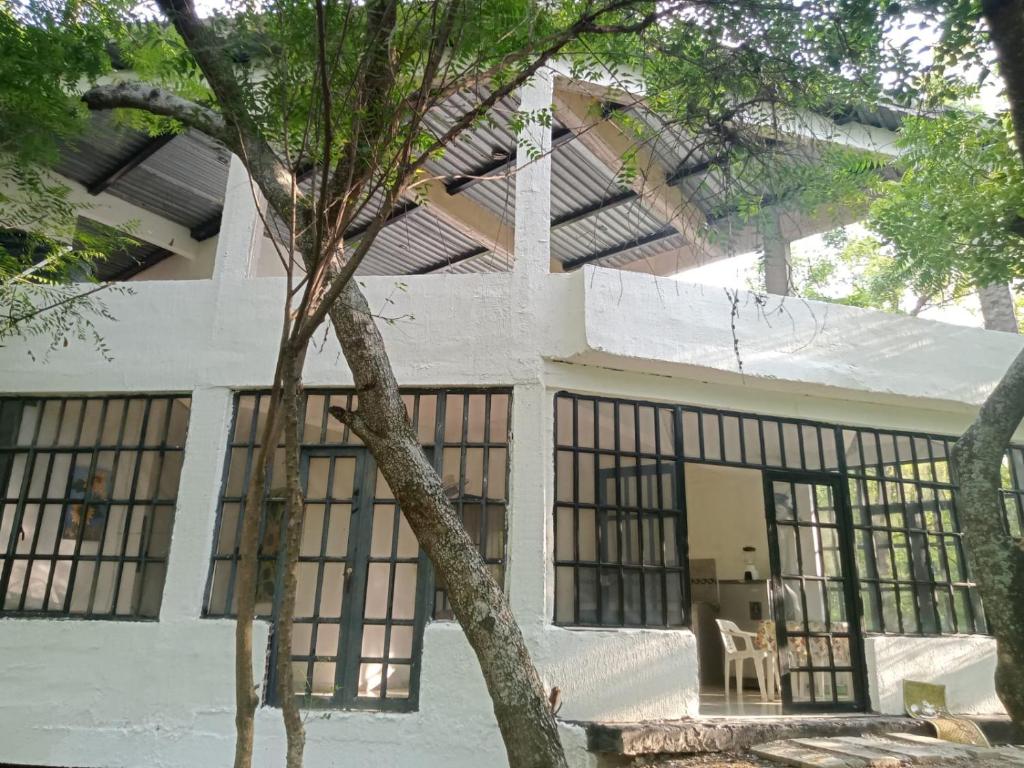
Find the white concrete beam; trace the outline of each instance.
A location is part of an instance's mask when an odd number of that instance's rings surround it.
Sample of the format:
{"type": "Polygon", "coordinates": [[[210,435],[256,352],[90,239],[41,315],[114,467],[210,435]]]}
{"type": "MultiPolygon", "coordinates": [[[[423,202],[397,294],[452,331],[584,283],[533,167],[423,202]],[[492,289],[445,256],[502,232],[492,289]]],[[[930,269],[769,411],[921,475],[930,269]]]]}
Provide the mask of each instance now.
{"type": "Polygon", "coordinates": [[[764,287],[765,291],[770,294],[789,296],[792,292],[792,272],[790,242],[783,233],[778,212],[770,219],[768,228],[763,237],[764,287]]]}
{"type": "Polygon", "coordinates": [[[217,501],[222,481],[222,468],[226,451],[225,436],[232,425],[233,391],[229,388],[197,388],[192,392],[186,448],[181,471],[167,574],[160,614],[161,621],[185,621],[198,617],[202,604],[217,509],[217,501]]]}
{"type": "Polygon", "coordinates": [[[899,134],[887,129],[854,121],[839,124],[827,117],[809,110],[772,110],[762,109],[748,112],[744,119],[755,125],[760,125],[762,133],[773,138],[791,137],[799,141],[828,143],[860,151],[882,154],[892,158],[902,154],[896,143],[899,134]]]}
{"type": "MultiPolygon", "coordinates": [[[[54,172],[44,170],[44,174],[51,183],[62,185],[68,189],[67,200],[75,206],[79,215],[104,225],[129,232],[134,238],[166,249],[190,259],[201,257],[201,243],[192,238],[189,228],[107,193],[91,195],[82,184],[54,172]]],[[[17,199],[21,193],[11,185],[5,185],[1,192],[17,199]]]]}

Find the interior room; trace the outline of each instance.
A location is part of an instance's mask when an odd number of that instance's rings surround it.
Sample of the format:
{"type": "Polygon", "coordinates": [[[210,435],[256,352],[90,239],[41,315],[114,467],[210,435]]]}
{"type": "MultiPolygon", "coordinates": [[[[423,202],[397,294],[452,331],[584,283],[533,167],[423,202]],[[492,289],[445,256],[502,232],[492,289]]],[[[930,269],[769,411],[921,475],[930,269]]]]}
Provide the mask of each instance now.
{"type": "Polygon", "coordinates": [[[766,694],[775,693],[768,701],[762,700],[753,660],[739,660],[744,651],[755,647],[759,650],[774,649],[774,633],[772,607],[769,597],[770,560],[766,522],[763,474],[761,470],[688,462],[684,464],[693,629],[697,637],[700,667],[700,711],[702,715],[776,715],[782,712],[777,685],[765,679],[766,694]],[[731,643],[738,652],[731,664],[730,695],[726,697],[724,671],[728,628],[719,627],[718,620],[734,624],[731,643]],[[742,664],[743,689],[737,696],[735,664],[742,664]]]}

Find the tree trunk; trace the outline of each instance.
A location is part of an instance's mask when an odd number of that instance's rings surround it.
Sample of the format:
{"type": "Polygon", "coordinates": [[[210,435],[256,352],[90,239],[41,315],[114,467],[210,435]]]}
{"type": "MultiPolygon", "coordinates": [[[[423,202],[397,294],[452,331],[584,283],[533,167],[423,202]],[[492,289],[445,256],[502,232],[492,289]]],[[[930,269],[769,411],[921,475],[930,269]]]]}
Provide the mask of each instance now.
{"type": "Polygon", "coordinates": [[[994,283],[986,286],[979,287],[977,292],[980,302],[985,328],[989,330],[994,330],[1012,333],[1019,333],[1019,331],[1012,294],[1008,285],[1001,283],[994,283]]]}
{"type": "MultiPolygon", "coordinates": [[[[1023,351],[1015,359],[995,389],[985,401],[976,419],[954,447],[952,459],[959,486],[957,500],[964,530],[965,542],[984,603],[990,628],[998,643],[996,689],[1020,733],[1024,737],[1024,599],[1024,544],[1011,538],[1003,524],[1003,513],[999,496],[1001,461],[1014,432],[1024,416],[1024,355],[1023,351]]],[[[1024,45],[1024,0],[982,0],[982,9],[1006,89],[1018,152],[1024,164],[1024,45]]]]}
{"type": "Polygon", "coordinates": [[[989,627],[998,644],[996,679],[997,693],[1019,730],[1024,730],[1024,598],[1024,543],[1011,537],[1005,525],[1000,493],[1000,469],[1005,451],[1016,428],[1024,417],[1024,352],[1021,352],[983,405],[976,419],[956,444],[952,453],[953,466],[958,485],[956,500],[964,536],[965,547],[984,605],[989,627]]]}
{"type": "Polygon", "coordinates": [[[1015,143],[1024,162],[1024,47],[1021,43],[1024,38],[1024,0],[982,0],[981,7],[995,51],[1000,71],[1006,87],[1006,97],[1009,104],[1014,130],[1015,143]]]}
{"type": "Polygon", "coordinates": [[[254,716],[259,703],[257,688],[252,669],[253,650],[252,633],[255,616],[255,600],[260,523],[267,470],[277,436],[274,426],[277,419],[277,406],[273,393],[261,446],[253,466],[245,501],[239,549],[239,559],[235,590],[237,599],[235,639],[236,721],[236,741],[234,768],[249,768],[252,764],[254,732],[254,716]]]}
{"type": "Polygon", "coordinates": [[[447,588],[452,609],[480,663],[511,767],[517,768],[565,768],[566,763],[556,723],[519,628],[502,591],[487,572],[481,556],[456,515],[438,475],[426,457],[409,422],[385,348],[366,301],[355,280],[350,280],[339,300],[332,305],[329,313],[353,376],[359,405],[355,413],[336,408],[330,411],[358,434],[372,453],[417,538],[447,588]]]}
{"type": "Polygon", "coordinates": [[[295,693],[291,659],[292,655],[295,606],[298,581],[298,562],[304,518],[304,507],[300,476],[300,446],[299,427],[301,416],[301,371],[305,355],[303,350],[297,352],[289,342],[281,348],[282,398],[285,442],[286,505],[285,510],[286,525],[283,538],[282,584],[278,612],[273,630],[276,634],[278,698],[281,706],[287,741],[286,768],[302,768],[304,746],[304,730],[301,712],[295,693]]]}

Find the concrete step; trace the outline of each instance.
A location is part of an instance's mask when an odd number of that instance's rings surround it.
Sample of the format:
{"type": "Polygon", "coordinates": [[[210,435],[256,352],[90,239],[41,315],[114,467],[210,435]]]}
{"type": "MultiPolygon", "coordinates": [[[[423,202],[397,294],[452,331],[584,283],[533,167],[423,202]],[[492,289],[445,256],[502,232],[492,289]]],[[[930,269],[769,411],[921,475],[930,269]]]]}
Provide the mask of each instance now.
{"type": "Polygon", "coordinates": [[[763,759],[797,768],[895,768],[901,765],[926,766],[983,766],[987,768],[1024,768],[1024,751],[1013,747],[993,748],[957,744],[915,734],[893,733],[880,736],[839,736],[827,739],[815,738],[801,738],[779,741],[753,746],[749,751],[763,759]]]}

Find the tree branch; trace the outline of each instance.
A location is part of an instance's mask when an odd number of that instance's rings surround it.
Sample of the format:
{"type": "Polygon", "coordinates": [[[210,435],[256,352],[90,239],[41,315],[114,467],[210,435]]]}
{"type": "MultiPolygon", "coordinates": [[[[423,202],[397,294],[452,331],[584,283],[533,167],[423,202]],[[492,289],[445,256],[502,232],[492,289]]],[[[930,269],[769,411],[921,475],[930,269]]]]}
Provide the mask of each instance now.
{"type": "Polygon", "coordinates": [[[222,116],[214,110],[169,92],[158,86],[142,82],[121,82],[93,87],[82,96],[82,100],[91,110],[98,111],[122,108],[136,109],[160,116],[172,118],[191,128],[195,129],[232,147],[237,143],[231,135],[222,116]]]}
{"type": "MultiPolygon", "coordinates": [[[[220,107],[228,131],[234,139],[228,144],[243,160],[270,204],[285,221],[292,220],[294,173],[279,157],[261,133],[250,113],[246,96],[235,75],[233,62],[227,54],[228,46],[211,27],[198,17],[192,0],[156,0],[159,8],[174,26],[202,71],[220,107]]],[[[298,203],[301,210],[306,208],[304,199],[300,196],[298,203]]]]}

